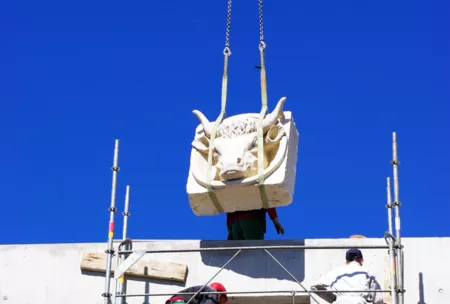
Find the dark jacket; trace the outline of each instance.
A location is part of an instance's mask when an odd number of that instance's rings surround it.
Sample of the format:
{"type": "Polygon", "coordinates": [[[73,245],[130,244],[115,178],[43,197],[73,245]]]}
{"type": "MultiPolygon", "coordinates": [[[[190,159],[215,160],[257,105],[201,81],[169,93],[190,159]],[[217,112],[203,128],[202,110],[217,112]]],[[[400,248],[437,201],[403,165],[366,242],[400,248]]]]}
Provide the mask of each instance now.
{"type": "Polygon", "coordinates": [[[270,218],[272,221],[276,218],[278,217],[277,214],[276,208],[270,208],[268,209],[262,209],[243,211],[238,211],[231,213],[227,213],[226,218],[226,222],[228,230],[230,230],[233,223],[239,220],[245,219],[248,218],[259,218],[263,219],[264,227],[264,233],[266,233],[266,212],[268,213],[270,218]]]}
{"type": "MultiPolygon", "coordinates": [[[[193,286],[179,291],[179,293],[185,293],[190,292],[194,294],[185,295],[175,295],[166,301],[166,304],[171,301],[183,300],[187,303],[191,297],[198,291],[202,288],[203,285],[199,285],[197,286],[193,286]]],[[[216,294],[203,294],[199,293],[189,304],[216,304],[219,302],[217,301],[218,295],[216,294]]],[[[206,286],[200,291],[203,292],[216,292],[216,290],[208,286],[206,286]]]]}

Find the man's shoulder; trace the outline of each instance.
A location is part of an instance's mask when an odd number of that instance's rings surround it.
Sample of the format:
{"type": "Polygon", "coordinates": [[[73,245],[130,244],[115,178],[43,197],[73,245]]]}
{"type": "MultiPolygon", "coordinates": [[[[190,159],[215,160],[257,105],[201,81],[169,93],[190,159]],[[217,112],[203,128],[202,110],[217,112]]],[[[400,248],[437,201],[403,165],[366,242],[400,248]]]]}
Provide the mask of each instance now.
{"type": "Polygon", "coordinates": [[[204,286],[202,285],[197,285],[189,287],[183,290],[187,292],[192,291],[197,291],[201,289],[202,289],[202,291],[208,292],[211,291],[215,291],[215,289],[213,289],[213,288],[209,286],[205,286],[203,289],[201,288],[204,286]]]}
{"type": "Polygon", "coordinates": [[[356,272],[363,274],[368,278],[375,279],[376,277],[374,273],[369,267],[362,265],[356,264],[358,265],[352,265],[352,269],[355,273],[356,272]]]}
{"type": "Polygon", "coordinates": [[[346,264],[335,267],[332,272],[338,274],[352,272],[370,272],[370,269],[361,265],[357,263],[348,263],[350,264],[346,264]]]}
{"type": "Polygon", "coordinates": [[[361,272],[362,271],[372,274],[372,270],[368,267],[364,265],[358,265],[358,270],[359,268],[361,272]]]}
{"type": "Polygon", "coordinates": [[[345,264],[341,265],[339,265],[333,268],[332,271],[332,272],[336,273],[347,272],[351,267],[351,265],[345,264]]]}

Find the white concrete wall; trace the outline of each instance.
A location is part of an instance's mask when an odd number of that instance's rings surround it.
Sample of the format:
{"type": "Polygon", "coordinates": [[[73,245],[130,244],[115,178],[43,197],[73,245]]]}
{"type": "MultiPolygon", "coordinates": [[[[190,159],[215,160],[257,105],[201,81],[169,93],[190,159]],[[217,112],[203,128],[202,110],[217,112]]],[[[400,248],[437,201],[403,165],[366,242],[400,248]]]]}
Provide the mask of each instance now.
{"type": "MultiPolygon", "coordinates": [[[[106,243],[89,243],[85,244],[6,245],[0,246],[0,303],[23,304],[65,304],[86,303],[99,304],[105,302],[101,295],[104,291],[104,275],[91,273],[81,273],[80,268],[80,261],[83,251],[104,252],[106,248],[106,243]]],[[[450,303],[450,238],[403,238],[405,249],[405,303],[437,304],[450,303]]],[[[242,253],[213,280],[222,282],[229,291],[260,291],[301,290],[300,286],[263,251],[247,251],[242,253]]],[[[176,253],[148,254],[143,259],[156,259],[187,264],[189,269],[186,284],[151,280],[129,279],[127,293],[172,293],[189,286],[206,283],[228,260],[235,252],[176,253]]],[[[311,283],[327,271],[344,262],[345,249],[315,250],[276,250],[270,251],[288,270],[308,288],[311,283]]],[[[311,240],[270,241],[181,241],[176,240],[160,241],[133,241],[134,249],[170,249],[264,245],[385,245],[384,239],[315,239],[311,240]]],[[[382,249],[364,249],[363,253],[365,258],[365,264],[375,272],[385,289],[389,288],[387,251],[382,249]]],[[[230,297],[230,303],[292,303],[292,297],[285,294],[262,294],[258,296],[252,295],[230,297]]],[[[169,297],[145,297],[127,298],[127,304],[144,303],[161,304],[169,297]]],[[[295,303],[309,303],[309,297],[298,296],[295,303]]],[[[114,292],[114,280],[110,288],[114,292]]]]}

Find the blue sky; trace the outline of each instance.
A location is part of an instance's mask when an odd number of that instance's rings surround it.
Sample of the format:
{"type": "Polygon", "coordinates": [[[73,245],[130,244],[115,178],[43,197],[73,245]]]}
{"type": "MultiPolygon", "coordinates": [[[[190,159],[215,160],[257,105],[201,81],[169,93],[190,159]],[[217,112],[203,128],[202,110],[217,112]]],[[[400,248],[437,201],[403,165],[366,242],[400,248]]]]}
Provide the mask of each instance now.
{"type": "MultiPolygon", "coordinates": [[[[81,0],[74,3],[63,1],[2,2],[0,10],[0,103],[2,218],[0,225],[0,243],[102,242],[107,240],[112,163],[114,139],[120,139],[119,173],[117,193],[117,232],[120,236],[125,185],[131,185],[129,236],[135,239],[226,239],[225,215],[195,217],[189,206],[186,189],[191,144],[198,121],[191,111],[198,108],[211,119],[219,114],[226,10],[226,1],[156,1],[110,2],[81,0]]],[[[448,217],[450,209],[450,121],[450,33],[449,4],[442,1],[377,1],[286,1],[264,0],[264,8],[269,104],[270,111],[281,96],[287,96],[285,109],[293,112],[300,135],[295,194],[293,204],[277,209],[287,234],[277,236],[269,221],[267,239],[330,238],[359,234],[380,238],[387,229],[385,182],[391,174],[391,137],[394,130],[398,133],[402,235],[409,237],[450,236],[448,217]]],[[[253,67],[259,63],[257,1],[233,1],[227,115],[260,111],[259,71],[253,67]]]]}

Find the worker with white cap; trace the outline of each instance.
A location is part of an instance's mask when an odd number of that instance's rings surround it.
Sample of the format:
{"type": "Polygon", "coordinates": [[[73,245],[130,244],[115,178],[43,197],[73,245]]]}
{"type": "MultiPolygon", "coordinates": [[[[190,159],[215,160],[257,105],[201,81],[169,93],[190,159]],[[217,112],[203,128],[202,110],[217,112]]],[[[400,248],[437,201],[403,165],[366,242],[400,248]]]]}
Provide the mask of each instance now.
{"type": "Polygon", "coordinates": [[[382,290],[375,276],[368,268],[363,266],[363,257],[362,253],[359,249],[353,248],[346,251],[346,264],[332,270],[316,282],[317,283],[310,287],[314,290],[327,290],[333,293],[336,297],[334,304],[365,304],[369,303],[378,304],[384,304],[382,292],[373,292],[376,290],[382,290]],[[362,291],[360,292],[339,292],[341,291],[362,291]]]}

